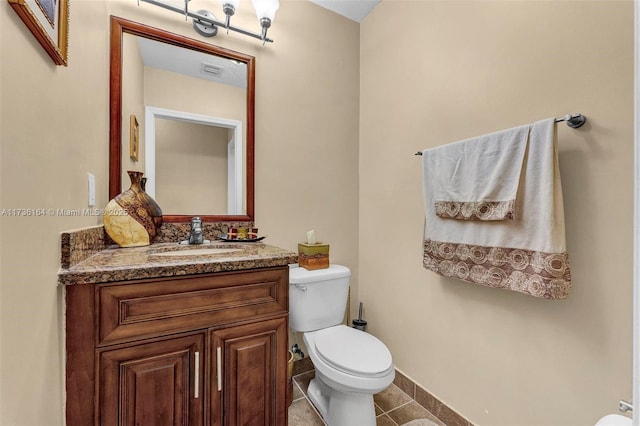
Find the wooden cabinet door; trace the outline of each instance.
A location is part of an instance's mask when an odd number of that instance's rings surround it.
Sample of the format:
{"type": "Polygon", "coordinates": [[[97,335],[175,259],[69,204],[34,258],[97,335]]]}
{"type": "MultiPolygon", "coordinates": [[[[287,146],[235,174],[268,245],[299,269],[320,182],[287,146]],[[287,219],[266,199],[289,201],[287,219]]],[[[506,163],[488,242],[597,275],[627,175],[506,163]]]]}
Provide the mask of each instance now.
{"type": "Polygon", "coordinates": [[[99,353],[99,386],[98,395],[99,405],[96,423],[102,426],[118,425],[123,426],[189,426],[203,425],[204,339],[204,333],[199,334],[164,340],[117,349],[103,351],[99,353]]]}
{"type": "Polygon", "coordinates": [[[287,337],[287,317],[211,331],[212,381],[210,390],[211,400],[210,424],[215,425],[246,426],[281,426],[287,423],[286,397],[287,337]]]}

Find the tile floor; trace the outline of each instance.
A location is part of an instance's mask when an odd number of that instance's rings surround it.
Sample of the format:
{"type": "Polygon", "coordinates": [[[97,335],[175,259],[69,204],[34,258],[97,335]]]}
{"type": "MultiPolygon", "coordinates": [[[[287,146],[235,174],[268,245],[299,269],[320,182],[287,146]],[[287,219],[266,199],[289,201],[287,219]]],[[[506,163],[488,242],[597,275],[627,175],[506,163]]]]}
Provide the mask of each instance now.
{"type": "MultiPolygon", "coordinates": [[[[392,383],[388,388],[374,396],[377,426],[399,426],[403,425],[428,426],[447,426],[392,383]]],[[[307,396],[307,390],[309,383],[314,377],[314,370],[293,376],[293,387],[292,402],[288,412],[288,426],[326,426],[307,396]]]]}

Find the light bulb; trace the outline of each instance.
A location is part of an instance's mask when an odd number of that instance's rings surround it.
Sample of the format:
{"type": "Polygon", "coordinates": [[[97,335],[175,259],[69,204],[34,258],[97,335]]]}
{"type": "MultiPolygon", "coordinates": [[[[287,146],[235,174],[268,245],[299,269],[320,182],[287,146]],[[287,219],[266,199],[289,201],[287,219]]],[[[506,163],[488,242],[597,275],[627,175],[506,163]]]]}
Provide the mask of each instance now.
{"type": "Polygon", "coordinates": [[[240,3],[240,0],[221,0],[222,5],[230,4],[231,5],[235,8],[237,9],[240,3]]]}
{"type": "Polygon", "coordinates": [[[269,20],[269,25],[273,22],[276,12],[279,7],[279,0],[252,0],[253,7],[255,8],[257,16],[263,26],[264,26],[263,22],[264,18],[269,20]]]}

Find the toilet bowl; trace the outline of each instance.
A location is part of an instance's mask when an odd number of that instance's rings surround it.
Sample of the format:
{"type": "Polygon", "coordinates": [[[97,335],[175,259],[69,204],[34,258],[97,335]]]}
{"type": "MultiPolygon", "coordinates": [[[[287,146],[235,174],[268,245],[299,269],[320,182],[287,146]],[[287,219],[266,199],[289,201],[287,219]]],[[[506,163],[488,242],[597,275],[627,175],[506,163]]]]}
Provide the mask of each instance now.
{"type": "Polygon", "coordinates": [[[596,426],[631,426],[632,422],[630,418],[617,414],[611,414],[603,417],[596,423],[596,426]]]}
{"type": "Polygon", "coordinates": [[[291,267],[290,272],[290,326],[293,331],[302,331],[305,345],[315,368],[315,377],[309,384],[308,395],[311,401],[329,426],[367,426],[376,424],[373,395],[385,389],[393,382],[395,371],[391,354],[386,346],[374,336],[342,324],[348,292],[350,272],[347,267],[331,264],[330,268],[311,271],[301,268],[291,267]]]}
{"type": "Polygon", "coordinates": [[[338,325],[321,331],[304,333],[304,341],[315,368],[316,378],[311,381],[308,390],[309,397],[328,425],[376,425],[373,395],[387,388],[396,376],[390,352],[382,342],[370,334],[342,325],[338,325]]]}
{"type": "Polygon", "coordinates": [[[387,348],[382,342],[372,335],[343,325],[339,325],[313,332],[304,333],[304,341],[315,367],[327,380],[332,387],[345,392],[354,391],[376,393],[386,389],[394,378],[394,368],[391,355],[387,348]]]}

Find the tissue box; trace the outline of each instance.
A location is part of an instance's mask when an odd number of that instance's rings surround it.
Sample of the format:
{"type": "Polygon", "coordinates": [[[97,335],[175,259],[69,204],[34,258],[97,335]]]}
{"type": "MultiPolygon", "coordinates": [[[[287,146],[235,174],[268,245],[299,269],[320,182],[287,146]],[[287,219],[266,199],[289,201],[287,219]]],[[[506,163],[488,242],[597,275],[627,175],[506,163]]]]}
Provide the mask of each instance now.
{"type": "Polygon", "coordinates": [[[329,267],[329,244],[318,243],[314,244],[298,243],[298,265],[308,270],[322,269],[329,267]]]}

